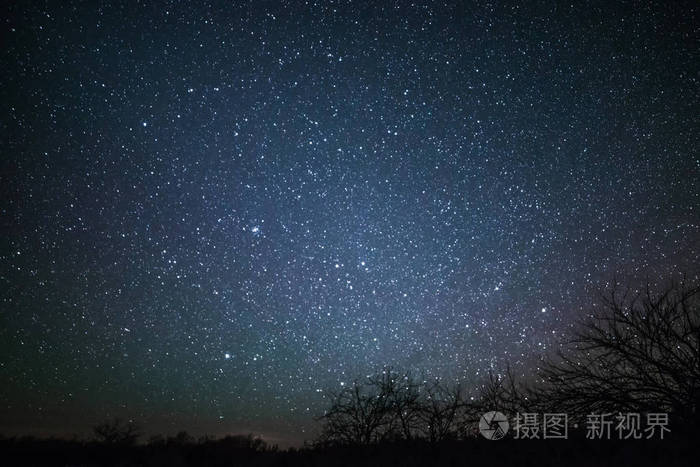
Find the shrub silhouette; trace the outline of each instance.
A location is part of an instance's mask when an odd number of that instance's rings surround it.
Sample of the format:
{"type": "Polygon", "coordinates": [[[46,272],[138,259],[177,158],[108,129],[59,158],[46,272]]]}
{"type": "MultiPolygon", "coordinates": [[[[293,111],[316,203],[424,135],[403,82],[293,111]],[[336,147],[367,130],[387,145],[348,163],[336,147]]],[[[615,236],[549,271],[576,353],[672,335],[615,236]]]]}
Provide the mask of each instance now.
{"type": "Polygon", "coordinates": [[[124,422],[117,418],[103,423],[93,427],[93,431],[98,441],[108,444],[133,445],[141,435],[139,427],[134,422],[124,422]]]}

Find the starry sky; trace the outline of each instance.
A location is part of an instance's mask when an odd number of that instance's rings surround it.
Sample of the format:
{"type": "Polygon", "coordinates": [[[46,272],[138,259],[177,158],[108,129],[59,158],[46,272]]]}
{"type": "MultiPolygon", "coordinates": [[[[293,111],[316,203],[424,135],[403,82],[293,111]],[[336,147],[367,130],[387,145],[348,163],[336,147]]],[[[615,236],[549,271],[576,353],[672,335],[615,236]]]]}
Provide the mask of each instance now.
{"type": "Polygon", "coordinates": [[[138,421],[148,432],[255,433],[284,445],[312,437],[328,392],[387,365],[470,384],[508,364],[527,375],[590,308],[592,291],[615,278],[653,280],[684,272],[697,277],[700,254],[700,161],[698,157],[698,4],[604,2],[444,3],[408,2],[126,2],[16,2],[2,7],[0,79],[0,239],[0,433],[85,434],[93,424],[115,416],[138,421]]]}

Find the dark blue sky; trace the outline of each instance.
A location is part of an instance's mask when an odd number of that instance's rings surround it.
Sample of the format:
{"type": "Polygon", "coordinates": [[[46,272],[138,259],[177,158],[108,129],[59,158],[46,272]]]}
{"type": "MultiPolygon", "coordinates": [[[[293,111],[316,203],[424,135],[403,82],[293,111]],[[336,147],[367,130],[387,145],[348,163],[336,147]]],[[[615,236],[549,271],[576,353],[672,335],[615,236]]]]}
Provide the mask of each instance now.
{"type": "Polygon", "coordinates": [[[662,280],[678,273],[699,274],[699,210],[697,5],[687,4],[527,2],[523,5],[360,2],[109,3],[35,2],[3,6],[1,67],[0,356],[0,431],[7,433],[81,433],[112,415],[134,419],[151,432],[185,429],[195,433],[253,432],[283,444],[311,437],[327,391],[388,365],[470,384],[508,364],[530,376],[541,356],[555,349],[574,321],[591,309],[592,293],[608,281],[662,280]]]}

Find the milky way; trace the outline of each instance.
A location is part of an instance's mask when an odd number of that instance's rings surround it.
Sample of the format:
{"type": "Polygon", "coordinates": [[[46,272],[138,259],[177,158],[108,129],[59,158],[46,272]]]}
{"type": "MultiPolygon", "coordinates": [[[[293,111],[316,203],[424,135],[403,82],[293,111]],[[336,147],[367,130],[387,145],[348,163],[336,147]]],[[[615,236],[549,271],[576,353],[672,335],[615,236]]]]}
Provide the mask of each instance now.
{"type": "Polygon", "coordinates": [[[0,102],[2,107],[0,298],[0,432],[83,433],[93,424],[113,416],[136,420],[150,432],[186,429],[196,433],[254,432],[285,443],[311,438],[328,391],[388,365],[470,384],[509,365],[526,376],[590,308],[593,291],[615,279],[656,281],[677,273],[699,273],[698,53],[697,6],[678,4],[608,6],[608,2],[574,5],[446,5],[370,2],[205,4],[103,3],[99,6],[60,3],[3,6],[0,102]]]}

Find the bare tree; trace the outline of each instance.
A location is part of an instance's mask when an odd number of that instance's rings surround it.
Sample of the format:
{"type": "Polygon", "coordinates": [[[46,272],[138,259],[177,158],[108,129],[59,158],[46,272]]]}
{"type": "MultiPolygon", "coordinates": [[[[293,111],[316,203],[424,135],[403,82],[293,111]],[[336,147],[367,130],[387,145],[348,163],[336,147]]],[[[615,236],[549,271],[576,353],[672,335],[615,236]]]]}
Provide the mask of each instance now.
{"type": "Polygon", "coordinates": [[[462,388],[458,384],[453,387],[449,387],[437,380],[426,385],[424,396],[421,401],[421,411],[423,423],[424,437],[431,442],[437,442],[447,439],[453,439],[459,437],[469,417],[465,417],[468,407],[465,402],[462,388]]]}
{"type": "Polygon", "coordinates": [[[463,426],[465,406],[462,389],[458,386],[450,388],[436,380],[430,383],[425,381],[419,382],[408,372],[400,373],[389,370],[385,370],[378,374],[367,378],[363,382],[355,381],[351,386],[333,394],[331,407],[321,418],[323,425],[321,441],[352,444],[367,444],[390,440],[422,438],[434,442],[459,436],[459,427],[463,426]]]}
{"type": "Polygon", "coordinates": [[[373,379],[368,378],[367,382],[354,381],[352,385],[335,393],[331,393],[332,401],[331,408],[320,418],[323,422],[321,441],[354,444],[369,444],[383,440],[389,431],[392,424],[389,397],[382,391],[382,386],[373,379]]]}
{"type": "Polygon", "coordinates": [[[677,423],[692,427],[700,421],[700,287],[674,282],[660,293],[654,293],[649,286],[640,291],[622,290],[615,287],[602,297],[601,306],[580,324],[576,333],[555,357],[545,361],[530,385],[517,381],[509,366],[503,376],[491,373],[472,398],[467,398],[460,385],[449,386],[438,380],[419,382],[409,374],[388,370],[354,383],[333,395],[331,407],[323,417],[322,442],[366,444],[399,439],[421,439],[432,442],[473,436],[481,414],[494,410],[513,416],[518,413],[566,412],[572,421],[582,421],[588,413],[673,411],[677,423]]]}
{"type": "Polygon", "coordinates": [[[118,444],[133,445],[141,435],[139,427],[131,421],[125,422],[117,418],[113,419],[115,420],[107,421],[92,428],[98,441],[110,444],[118,444]]]}
{"type": "Polygon", "coordinates": [[[410,372],[400,373],[388,370],[372,378],[372,384],[379,388],[381,393],[386,395],[390,421],[390,436],[396,438],[411,439],[418,435],[420,430],[421,416],[420,400],[421,396],[421,386],[410,372]]]}
{"type": "Polygon", "coordinates": [[[512,416],[520,412],[537,411],[539,407],[538,401],[532,388],[517,380],[509,365],[504,374],[495,375],[490,371],[487,379],[479,388],[478,399],[472,404],[478,413],[482,413],[495,410],[512,416]]]}
{"type": "Polygon", "coordinates": [[[634,412],[665,411],[674,413],[677,420],[686,423],[697,422],[700,402],[700,288],[681,282],[671,284],[659,293],[654,293],[649,285],[640,291],[622,290],[616,286],[602,296],[601,307],[585,321],[568,345],[556,358],[546,361],[540,375],[545,383],[538,392],[540,400],[547,400],[551,406],[581,419],[586,413],[627,411],[634,412]]]}

